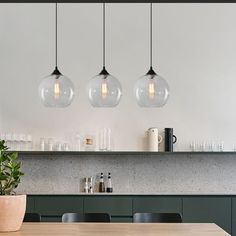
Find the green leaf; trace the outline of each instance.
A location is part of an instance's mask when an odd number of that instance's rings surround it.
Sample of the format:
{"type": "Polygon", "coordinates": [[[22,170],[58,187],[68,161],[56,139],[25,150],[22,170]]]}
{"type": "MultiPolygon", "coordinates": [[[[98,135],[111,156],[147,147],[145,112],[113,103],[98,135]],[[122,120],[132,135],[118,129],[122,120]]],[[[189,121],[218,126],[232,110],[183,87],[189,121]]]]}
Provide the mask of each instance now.
{"type": "Polygon", "coordinates": [[[17,162],[18,154],[15,152],[9,152],[4,140],[0,140],[0,195],[8,195],[15,194],[14,189],[17,187],[21,180],[21,176],[25,175],[24,174],[20,169],[21,169],[21,162],[17,162]]]}
{"type": "Polygon", "coordinates": [[[8,176],[0,174],[0,181],[5,180],[9,179],[8,178],[8,176]]]}

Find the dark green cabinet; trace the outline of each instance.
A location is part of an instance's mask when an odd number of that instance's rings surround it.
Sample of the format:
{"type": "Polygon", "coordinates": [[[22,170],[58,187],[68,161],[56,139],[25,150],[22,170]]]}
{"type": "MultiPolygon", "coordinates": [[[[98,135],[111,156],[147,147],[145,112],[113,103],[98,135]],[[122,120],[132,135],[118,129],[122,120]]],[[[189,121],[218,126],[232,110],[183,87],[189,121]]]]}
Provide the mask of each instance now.
{"type": "Polygon", "coordinates": [[[229,233],[231,233],[231,198],[229,197],[199,197],[195,196],[197,197],[184,197],[183,200],[183,221],[185,222],[198,223],[215,223],[225,230],[229,233]]]}
{"type": "Polygon", "coordinates": [[[62,214],[66,212],[81,212],[79,213],[88,212],[101,212],[111,214],[111,222],[132,222],[133,213],[140,212],[177,212],[182,214],[184,222],[203,223],[215,223],[230,233],[232,227],[232,235],[236,236],[236,197],[218,196],[153,196],[132,196],[109,195],[105,196],[93,195],[90,196],[86,195],[31,195],[27,197],[27,205],[26,212],[36,212],[42,215],[42,221],[47,222],[60,222],[62,214]]]}
{"type": "Polygon", "coordinates": [[[236,197],[232,197],[232,235],[235,236],[236,236],[236,197]]]}
{"type": "Polygon", "coordinates": [[[94,212],[99,212],[108,213],[112,216],[132,216],[132,197],[126,196],[89,196],[84,198],[84,211],[85,213],[94,212]]]}
{"type": "Polygon", "coordinates": [[[26,213],[27,211],[27,213],[31,213],[35,212],[34,206],[35,207],[34,197],[32,196],[27,196],[26,213]]]}
{"type": "Polygon", "coordinates": [[[133,213],[142,212],[153,212],[151,213],[158,212],[174,212],[182,214],[182,201],[181,197],[176,197],[168,196],[164,197],[158,196],[148,197],[150,196],[143,196],[139,197],[134,197],[133,202],[133,213]]]}
{"type": "Polygon", "coordinates": [[[69,212],[83,212],[83,197],[81,196],[55,196],[51,195],[53,196],[39,196],[35,197],[35,211],[43,216],[60,216],[64,213],[69,212]]]}

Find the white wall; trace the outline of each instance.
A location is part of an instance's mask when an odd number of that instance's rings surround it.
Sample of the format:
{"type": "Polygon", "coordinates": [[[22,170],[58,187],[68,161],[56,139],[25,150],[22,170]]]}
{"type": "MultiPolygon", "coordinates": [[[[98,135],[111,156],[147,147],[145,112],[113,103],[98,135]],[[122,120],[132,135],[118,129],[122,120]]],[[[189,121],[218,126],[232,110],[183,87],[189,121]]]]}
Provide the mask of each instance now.
{"type": "Polygon", "coordinates": [[[36,140],[40,137],[72,137],[76,132],[85,133],[103,126],[111,127],[115,138],[115,150],[143,150],[142,138],[146,129],[153,126],[162,127],[174,127],[179,140],[178,149],[186,149],[191,140],[224,140],[230,149],[236,141],[235,133],[236,127],[236,95],[235,91],[236,83],[236,4],[154,4],[154,36],[154,66],[157,72],[167,80],[171,89],[169,101],[165,107],[160,109],[148,109],[138,107],[133,95],[133,86],[136,79],[148,70],[149,62],[149,4],[107,4],[107,70],[120,80],[123,86],[123,95],[122,100],[118,107],[110,109],[92,108],[89,103],[85,93],[87,81],[101,71],[102,55],[102,4],[59,4],[59,69],[74,82],[76,89],[76,96],[71,106],[65,109],[56,109],[44,108],[40,102],[38,95],[38,86],[42,78],[51,73],[54,68],[54,4],[0,4],[0,75],[1,79],[0,94],[0,132],[31,133],[36,140]]]}

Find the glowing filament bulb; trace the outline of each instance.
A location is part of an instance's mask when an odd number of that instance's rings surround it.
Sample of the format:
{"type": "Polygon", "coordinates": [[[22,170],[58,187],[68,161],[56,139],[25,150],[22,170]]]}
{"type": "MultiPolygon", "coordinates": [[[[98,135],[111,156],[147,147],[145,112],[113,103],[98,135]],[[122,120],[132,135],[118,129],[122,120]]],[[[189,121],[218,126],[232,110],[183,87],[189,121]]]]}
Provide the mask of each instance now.
{"type": "Polygon", "coordinates": [[[58,81],[56,81],[54,85],[54,98],[57,99],[60,97],[60,85],[58,81]]]}
{"type": "Polygon", "coordinates": [[[103,99],[105,99],[107,97],[108,93],[108,86],[106,82],[102,82],[101,89],[101,94],[103,99]]]}
{"type": "Polygon", "coordinates": [[[155,94],[155,86],[153,82],[150,82],[148,86],[148,90],[149,98],[152,99],[154,98],[155,94]]]}

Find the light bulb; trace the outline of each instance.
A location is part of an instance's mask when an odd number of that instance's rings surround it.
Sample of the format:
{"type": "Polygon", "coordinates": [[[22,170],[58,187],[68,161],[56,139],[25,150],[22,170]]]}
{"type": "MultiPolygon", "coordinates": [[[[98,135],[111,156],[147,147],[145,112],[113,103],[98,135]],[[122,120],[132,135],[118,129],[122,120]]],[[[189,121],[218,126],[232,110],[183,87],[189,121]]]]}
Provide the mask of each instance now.
{"type": "Polygon", "coordinates": [[[54,85],[54,98],[57,99],[60,97],[60,86],[59,81],[56,81],[54,85]]]}
{"type": "Polygon", "coordinates": [[[108,94],[108,86],[105,80],[102,82],[101,89],[101,94],[103,99],[107,99],[106,98],[108,94]]]}
{"type": "Polygon", "coordinates": [[[155,86],[153,82],[150,82],[148,86],[148,91],[149,97],[150,99],[154,99],[155,95],[155,86]]]}

